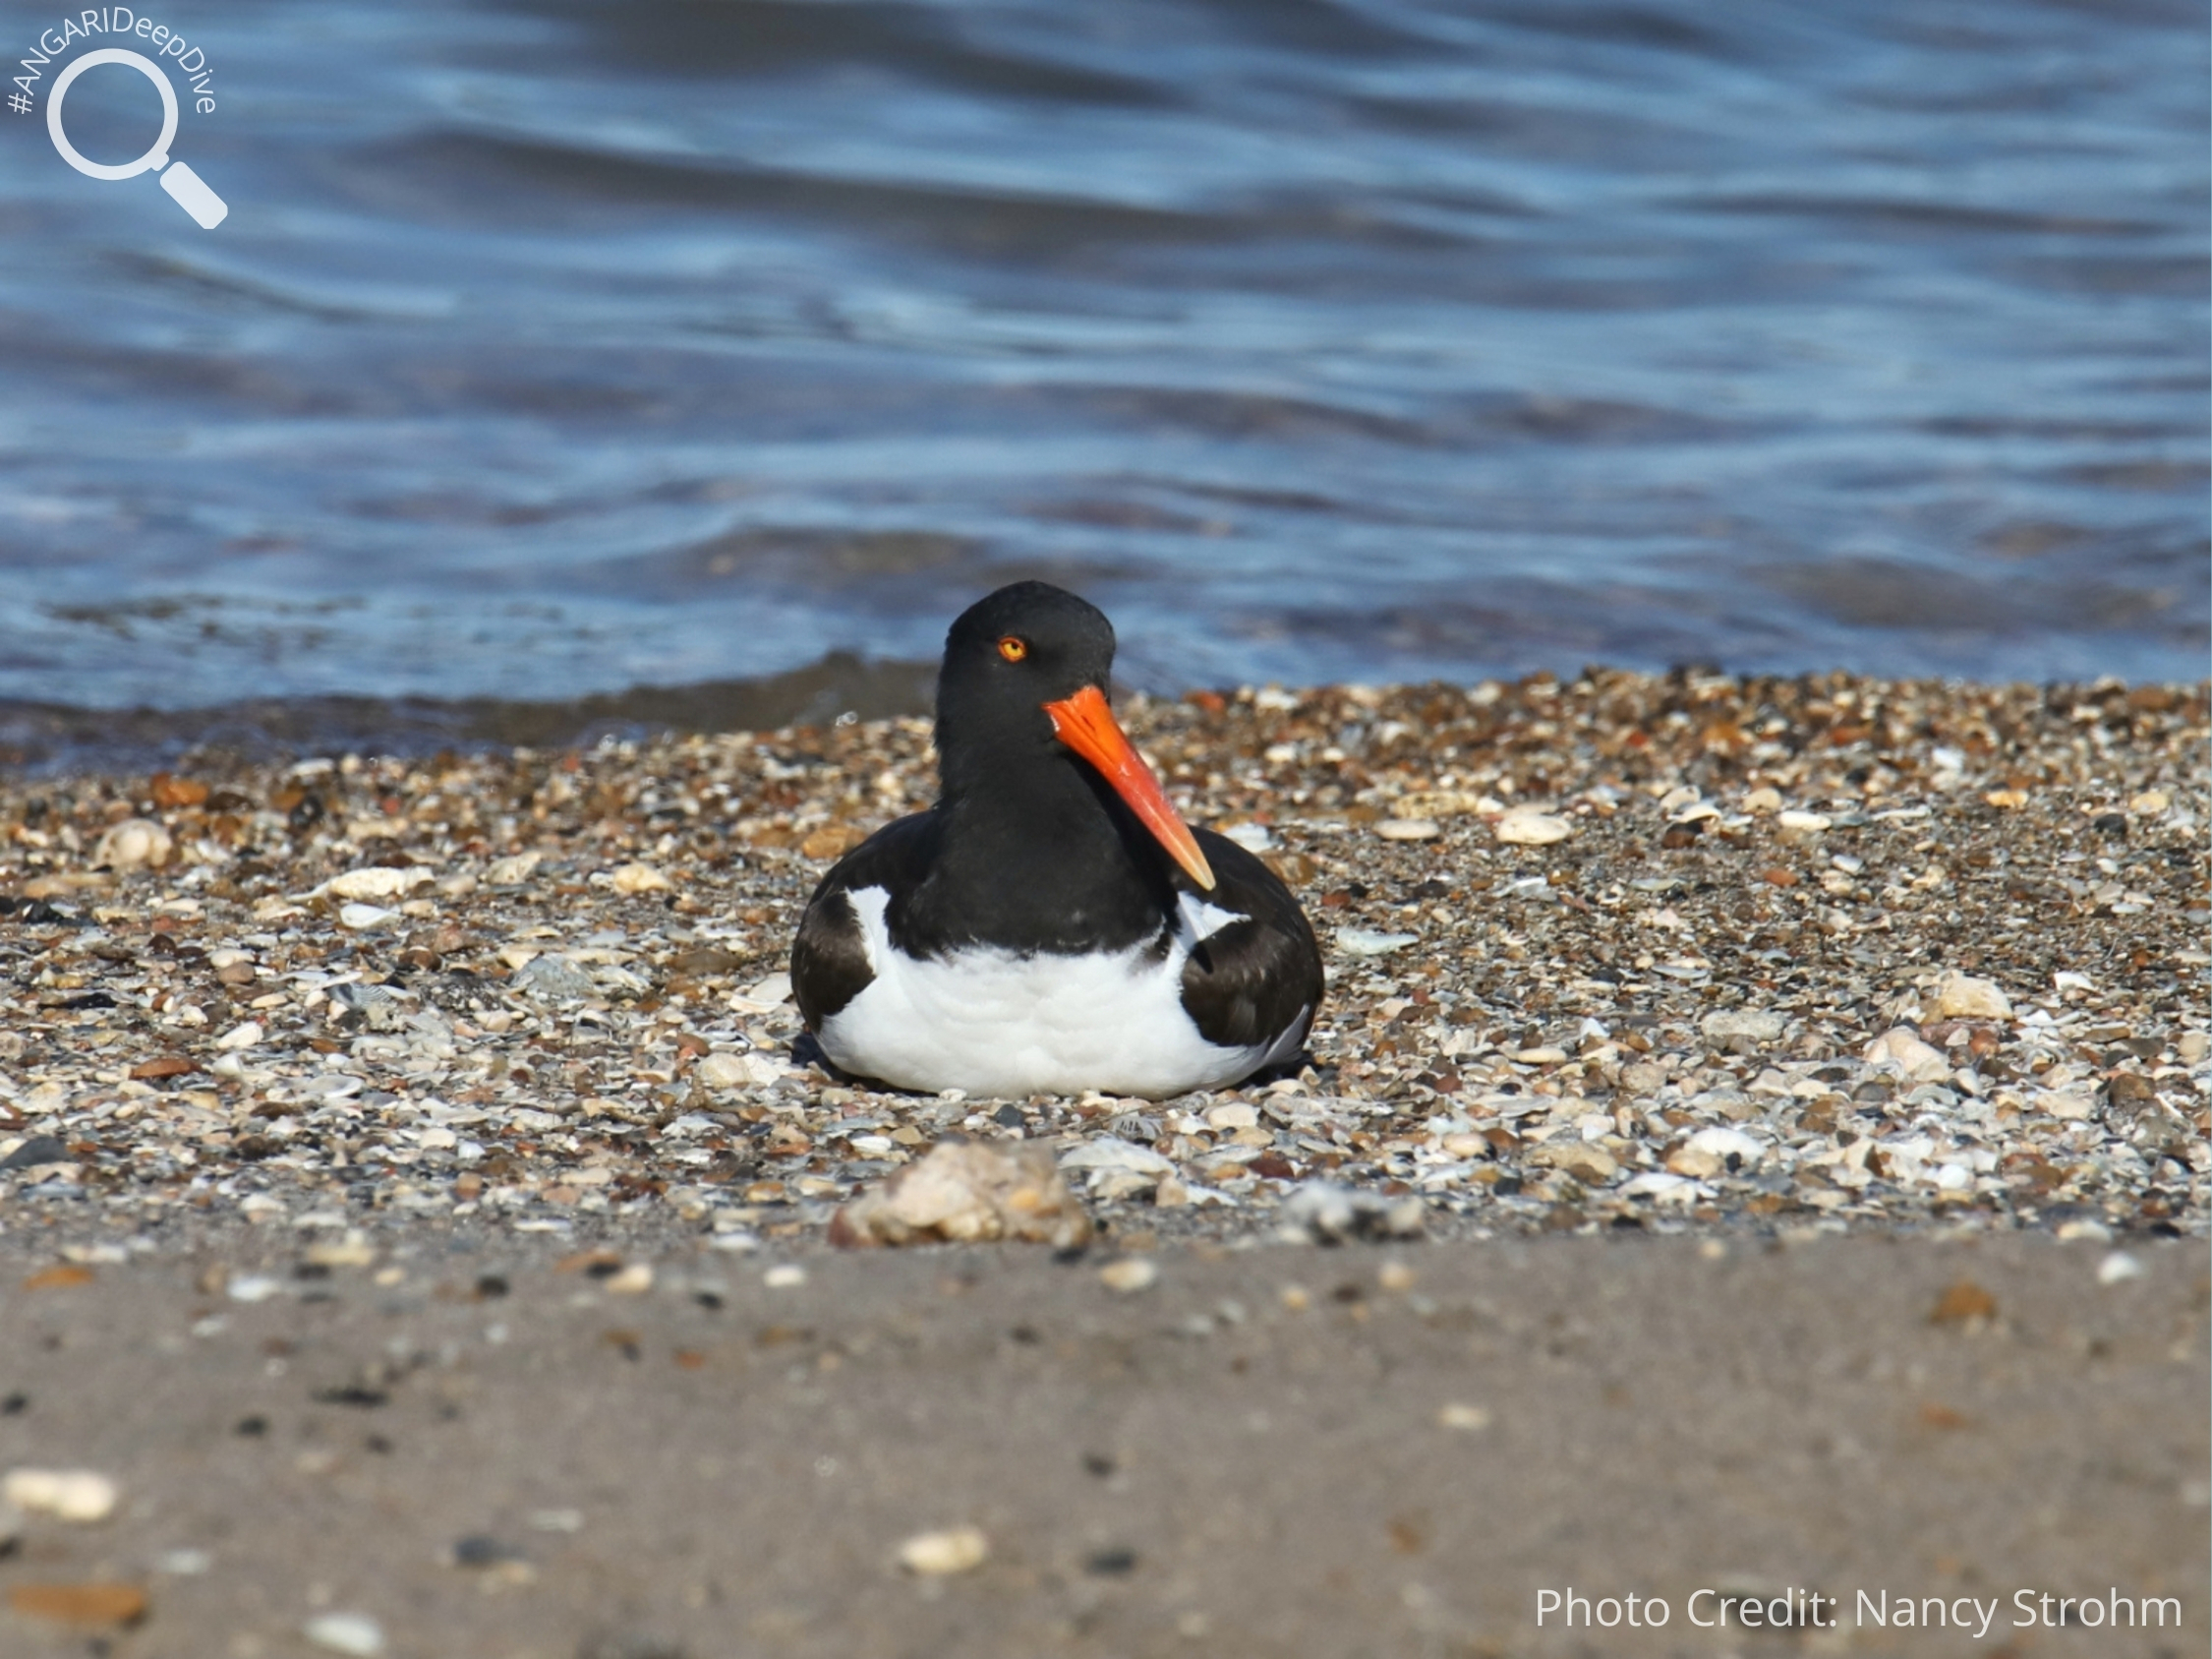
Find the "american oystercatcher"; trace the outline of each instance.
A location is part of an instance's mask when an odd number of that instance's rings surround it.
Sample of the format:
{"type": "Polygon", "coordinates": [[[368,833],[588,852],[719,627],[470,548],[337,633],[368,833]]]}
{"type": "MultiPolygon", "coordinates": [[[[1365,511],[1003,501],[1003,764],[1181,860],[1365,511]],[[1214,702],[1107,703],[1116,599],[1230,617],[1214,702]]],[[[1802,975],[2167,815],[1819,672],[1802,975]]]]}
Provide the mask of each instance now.
{"type": "Polygon", "coordinates": [[[1079,596],[1038,581],[1002,587],[964,612],[950,628],[936,695],[941,793],[936,807],[893,821],[840,860],[818,885],[799,925],[790,962],[796,1003],[824,1052],[842,1070],[902,1088],[1010,1097],[1095,1091],[1155,1098],[1229,1085],[1297,1056],[1320,1000],[1324,978],[1315,935],[1292,894],[1257,857],[1222,835],[1189,829],[1111,715],[1105,691],[1116,642],[1109,619],[1079,596]]]}

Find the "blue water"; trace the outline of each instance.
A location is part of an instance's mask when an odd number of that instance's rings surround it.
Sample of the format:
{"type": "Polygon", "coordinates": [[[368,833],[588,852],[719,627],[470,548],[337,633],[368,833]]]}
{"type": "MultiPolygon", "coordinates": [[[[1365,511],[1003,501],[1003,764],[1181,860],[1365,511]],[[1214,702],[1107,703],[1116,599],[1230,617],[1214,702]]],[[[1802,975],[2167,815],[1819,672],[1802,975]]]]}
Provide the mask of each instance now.
{"type": "MultiPolygon", "coordinates": [[[[327,692],[538,698],[779,672],[837,651],[928,659],[957,608],[1005,578],[1051,575],[1108,607],[1135,683],[1468,678],[1595,662],[2024,677],[2201,677],[2207,654],[2207,26],[2201,5],[1964,0],[1778,4],[1275,0],[274,5],[201,0],[161,18],[207,54],[218,107],[185,111],[174,150],[233,207],[218,230],[199,230],[149,178],[98,184],[64,167],[36,111],[0,118],[0,698],[170,707],[327,692]]],[[[126,159],[153,136],[152,89],[110,66],[68,93],[72,140],[93,158],[126,159]]],[[[12,6],[0,30],[12,62],[62,16],[12,6]]]]}

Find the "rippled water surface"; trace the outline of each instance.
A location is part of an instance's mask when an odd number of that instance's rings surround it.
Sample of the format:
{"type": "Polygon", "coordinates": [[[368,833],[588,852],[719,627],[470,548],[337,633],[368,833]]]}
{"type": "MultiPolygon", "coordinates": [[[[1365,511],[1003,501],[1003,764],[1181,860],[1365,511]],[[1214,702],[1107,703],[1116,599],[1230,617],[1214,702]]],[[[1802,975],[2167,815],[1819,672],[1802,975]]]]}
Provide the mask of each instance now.
{"type": "MultiPolygon", "coordinates": [[[[41,119],[0,114],[0,699],[165,707],[334,693],[532,699],[778,673],[840,651],[928,659],[959,605],[1018,573],[1065,580],[1109,608],[1135,683],[1459,677],[1595,661],[2055,678],[2201,676],[2206,650],[2207,32],[2201,5],[1968,0],[1806,5],[1275,0],[274,5],[201,0],[170,18],[214,66],[217,110],[187,110],[174,150],[234,205],[229,222],[203,233],[147,179],[94,184],[61,165],[41,119]]],[[[79,148],[121,160],[150,137],[151,89],[108,67],[68,94],[79,148]]],[[[11,61],[55,18],[11,11],[11,61]]]]}

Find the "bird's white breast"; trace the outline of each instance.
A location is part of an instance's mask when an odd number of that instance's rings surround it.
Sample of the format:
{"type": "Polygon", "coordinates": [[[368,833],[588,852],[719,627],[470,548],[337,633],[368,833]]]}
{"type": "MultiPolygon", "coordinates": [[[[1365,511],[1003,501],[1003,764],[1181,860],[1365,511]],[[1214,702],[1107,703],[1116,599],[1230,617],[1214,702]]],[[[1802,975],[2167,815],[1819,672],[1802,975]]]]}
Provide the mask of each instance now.
{"type": "Polygon", "coordinates": [[[888,894],[878,886],[847,892],[874,978],[844,1009],[824,1021],[817,1037],[832,1060],[847,1071],[904,1088],[933,1091],[958,1088],[973,1096],[1022,1097],[1035,1094],[1073,1095],[1087,1091],[1155,1097],[1224,1086],[1294,1050],[1304,1035],[1305,1014],[1273,1042],[1234,1047],[1213,1044],[1201,1035],[1181,1002],[1181,973],[1195,942],[1242,917],[1187,895],[1181,897],[1175,933],[1164,955],[1143,944],[1119,952],[1062,955],[968,947],[935,959],[910,958],[893,948],[886,920],[888,894]]]}

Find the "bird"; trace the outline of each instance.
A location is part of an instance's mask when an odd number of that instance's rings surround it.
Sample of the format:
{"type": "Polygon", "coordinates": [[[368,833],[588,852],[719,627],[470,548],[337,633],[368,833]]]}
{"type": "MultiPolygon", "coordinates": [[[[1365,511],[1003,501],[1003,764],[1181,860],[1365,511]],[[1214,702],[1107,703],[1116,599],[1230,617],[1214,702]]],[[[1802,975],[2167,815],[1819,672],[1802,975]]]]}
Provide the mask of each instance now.
{"type": "Polygon", "coordinates": [[[839,1071],[902,1090],[994,1098],[1098,1094],[1158,1099],[1231,1086],[1298,1057],[1320,1005],[1325,976],[1314,930],[1287,886],[1258,857],[1226,836],[1188,826],[1116,721],[1107,694],[1116,642],[1112,622],[1086,599],[1048,583],[1027,580],[997,589],[962,612],[949,629],[935,696],[940,794],[934,806],[890,822],[842,858],[815,887],[792,941],[790,979],[805,1028],[839,1071]]]}

